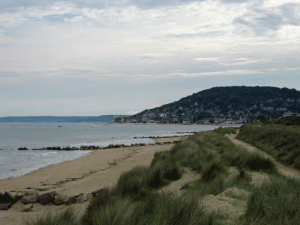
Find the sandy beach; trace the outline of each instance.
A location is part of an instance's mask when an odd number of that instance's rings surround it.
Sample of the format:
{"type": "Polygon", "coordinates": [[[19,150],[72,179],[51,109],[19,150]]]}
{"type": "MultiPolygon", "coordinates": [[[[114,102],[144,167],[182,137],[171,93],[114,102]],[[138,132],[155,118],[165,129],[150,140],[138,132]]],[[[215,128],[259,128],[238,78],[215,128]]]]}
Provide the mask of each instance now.
{"type": "MultiPolygon", "coordinates": [[[[32,172],[20,177],[9,179],[0,180],[0,192],[4,193],[6,191],[14,195],[19,192],[24,192],[30,190],[37,190],[40,194],[55,191],[69,196],[73,196],[82,193],[89,193],[106,187],[111,188],[116,184],[121,173],[139,165],[150,165],[155,152],[168,150],[175,144],[163,144],[166,142],[171,142],[180,140],[187,137],[173,137],[169,138],[159,138],[155,140],[162,145],[155,145],[155,143],[148,144],[145,146],[138,146],[118,148],[94,150],[90,155],[74,160],[48,166],[32,172]]],[[[29,206],[24,205],[19,201],[6,211],[0,211],[0,218],[1,224],[13,225],[23,224],[27,218],[34,218],[38,216],[44,215],[49,212],[55,213],[59,212],[68,207],[72,207],[78,210],[78,215],[82,214],[88,205],[88,202],[80,204],[78,203],[72,206],[62,206],[48,205],[44,206],[38,203],[34,204],[32,212],[23,212],[21,211],[29,206]]]]}

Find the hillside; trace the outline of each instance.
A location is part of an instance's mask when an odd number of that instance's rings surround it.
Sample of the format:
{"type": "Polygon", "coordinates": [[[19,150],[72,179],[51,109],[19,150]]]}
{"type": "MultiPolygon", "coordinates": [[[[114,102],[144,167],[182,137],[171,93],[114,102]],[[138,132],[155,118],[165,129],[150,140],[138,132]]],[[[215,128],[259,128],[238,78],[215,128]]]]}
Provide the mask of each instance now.
{"type": "Polygon", "coordinates": [[[285,115],[297,115],[300,110],[300,91],[294,89],[271,87],[259,87],[233,86],[231,87],[216,87],[198,92],[174,102],[153,109],[147,110],[133,116],[132,118],[139,119],[143,121],[160,121],[172,123],[183,123],[185,119],[183,118],[193,118],[191,119],[186,119],[187,122],[193,122],[201,120],[209,117],[211,122],[225,121],[228,119],[238,121],[248,122],[248,120],[259,119],[267,119],[271,117],[276,118],[285,115]],[[160,119],[165,116],[165,119],[160,119]]]}

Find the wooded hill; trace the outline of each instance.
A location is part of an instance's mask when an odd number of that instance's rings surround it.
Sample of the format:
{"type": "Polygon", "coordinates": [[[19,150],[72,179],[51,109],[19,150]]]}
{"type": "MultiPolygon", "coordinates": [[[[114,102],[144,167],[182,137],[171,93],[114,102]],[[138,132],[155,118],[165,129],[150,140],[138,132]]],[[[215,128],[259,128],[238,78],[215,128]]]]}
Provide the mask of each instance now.
{"type": "Polygon", "coordinates": [[[267,87],[251,86],[231,86],[229,87],[216,87],[198,92],[186,97],[172,103],[166,104],[156,108],[144,111],[136,115],[141,115],[149,111],[157,113],[162,112],[189,112],[193,114],[200,112],[204,112],[209,110],[218,112],[219,113],[226,113],[230,110],[234,111],[241,110],[251,110],[251,114],[259,111],[265,114],[273,113],[277,110],[286,111],[299,112],[300,108],[300,91],[293,89],[273,87],[265,86],[267,87]],[[267,107],[273,107],[273,109],[267,107]]]}

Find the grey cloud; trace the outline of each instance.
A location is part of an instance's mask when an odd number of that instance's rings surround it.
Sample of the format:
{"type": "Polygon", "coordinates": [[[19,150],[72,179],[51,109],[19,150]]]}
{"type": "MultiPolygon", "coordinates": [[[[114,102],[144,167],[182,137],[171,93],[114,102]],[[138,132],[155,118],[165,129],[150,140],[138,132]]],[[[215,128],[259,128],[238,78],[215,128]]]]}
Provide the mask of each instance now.
{"type": "Polygon", "coordinates": [[[172,1],[164,0],[130,0],[126,1],[112,0],[114,1],[106,0],[88,0],[90,1],[82,0],[71,0],[57,1],[51,2],[47,0],[30,0],[26,1],[22,0],[4,0],[0,1],[0,11],[7,11],[13,8],[18,7],[42,6],[52,5],[56,2],[62,2],[71,3],[79,6],[80,7],[90,7],[103,8],[113,6],[121,6],[119,7],[134,5],[139,7],[143,9],[149,8],[153,8],[157,7],[177,5],[186,4],[192,2],[198,2],[207,1],[205,0],[170,0],[172,1]]]}
{"type": "Polygon", "coordinates": [[[136,5],[141,8],[143,9],[146,8],[151,8],[167,6],[178,5],[186,4],[192,2],[202,2],[207,0],[170,0],[172,1],[164,0],[133,0],[129,2],[133,5],[136,5]]]}
{"type": "Polygon", "coordinates": [[[242,4],[243,3],[253,1],[251,0],[220,0],[220,2],[225,3],[231,4],[232,3],[236,3],[234,4],[238,3],[242,4]]]}
{"type": "Polygon", "coordinates": [[[7,11],[15,9],[13,8],[24,7],[28,7],[37,6],[42,7],[52,5],[60,2],[69,3],[84,7],[96,7],[103,8],[108,5],[115,4],[116,4],[116,1],[98,0],[99,1],[91,0],[93,1],[75,0],[66,0],[62,1],[56,0],[58,1],[38,0],[30,0],[26,1],[22,0],[1,0],[0,3],[0,12],[3,11],[7,11]]]}
{"type": "Polygon", "coordinates": [[[224,32],[220,31],[207,31],[209,32],[204,32],[190,33],[174,34],[168,34],[167,37],[170,38],[185,38],[202,37],[207,37],[211,36],[215,37],[217,36],[224,35],[224,32]]]}
{"type": "Polygon", "coordinates": [[[285,4],[279,7],[278,6],[279,11],[275,13],[271,13],[265,9],[259,8],[253,8],[252,11],[254,12],[253,14],[247,13],[242,16],[238,17],[236,17],[233,21],[234,24],[241,24],[246,26],[249,27],[254,30],[257,35],[260,35],[265,33],[266,31],[271,30],[275,30],[286,24],[298,26],[300,24],[300,20],[296,17],[297,14],[295,8],[300,5],[294,4],[285,4]]]}
{"type": "Polygon", "coordinates": [[[283,15],[288,19],[287,23],[289,23],[289,24],[298,26],[300,23],[300,19],[297,18],[297,14],[298,14],[295,9],[297,6],[300,7],[300,4],[296,5],[298,4],[286,4],[282,6],[281,5],[280,9],[283,15]]]}

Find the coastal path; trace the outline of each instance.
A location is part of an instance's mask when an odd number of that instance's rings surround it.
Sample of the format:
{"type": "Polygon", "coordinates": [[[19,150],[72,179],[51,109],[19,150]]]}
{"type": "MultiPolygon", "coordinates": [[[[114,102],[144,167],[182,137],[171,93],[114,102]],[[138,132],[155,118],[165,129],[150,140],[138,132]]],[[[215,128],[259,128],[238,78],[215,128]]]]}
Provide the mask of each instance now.
{"type": "Polygon", "coordinates": [[[275,165],[280,173],[285,176],[296,179],[300,179],[300,171],[294,168],[285,165],[280,162],[277,161],[274,157],[269,154],[265,152],[246,142],[240,140],[236,138],[236,134],[232,134],[230,135],[226,134],[225,136],[229,138],[234,144],[247,150],[250,152],[255,152],[260,154],[270,159],[275,165]]]}

